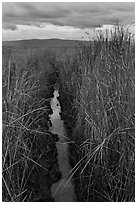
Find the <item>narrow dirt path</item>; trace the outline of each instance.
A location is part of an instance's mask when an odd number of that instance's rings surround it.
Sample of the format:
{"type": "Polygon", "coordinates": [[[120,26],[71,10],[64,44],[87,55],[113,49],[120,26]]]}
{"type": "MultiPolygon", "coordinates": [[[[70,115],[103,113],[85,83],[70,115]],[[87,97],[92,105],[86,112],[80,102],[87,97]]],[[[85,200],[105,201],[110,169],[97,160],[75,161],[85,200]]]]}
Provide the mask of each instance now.
{"type": "Polygon", "coordinates": [[[68,155],[68,147],[67,140],[66,136],[63,122],[60,118],[60,114],[59,116],[60,110],[60,105],[58,100],[57,99],[57,98],[59,95],[57,90],[55,90],[54,93],[54,97],[51,102],[51,107],[53,110],[53,114],[51,115],[50,116],[52,124],[51,130],[49,130],[53,133],[58,134],[59,138],[59,140],[56,145],[57,147],[58,156],[58,160],[59,168],[62,173],[62,177],[60,181],[52,185],[51,190],[52,195],[55,199],[55,202],[75,202],[76,200],[76,198],[73,184],[71,179],[68,183],[68,180],[70,176],[71,167],[70,167],[68,155]]]}

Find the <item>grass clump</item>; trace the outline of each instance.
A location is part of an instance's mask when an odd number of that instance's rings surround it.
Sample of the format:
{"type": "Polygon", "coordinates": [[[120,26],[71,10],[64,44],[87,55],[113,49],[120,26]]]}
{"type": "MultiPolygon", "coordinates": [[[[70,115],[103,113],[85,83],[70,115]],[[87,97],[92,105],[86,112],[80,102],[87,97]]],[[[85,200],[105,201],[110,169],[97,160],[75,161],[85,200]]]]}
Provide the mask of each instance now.
{"type": "Polygon", "coordinates": [[[49,119],[48,114],[52,113],[50,106],[50,99],[53,95],[53,85],[55,78],[52,83],[49,79],[55,70],[51,70],[50,61],[46,58],[47,54],[42,54],[38,56],[38,52],[28,56],[22,56],[19,58],[11,52],[8,57],[3,54],[3,97],[2,101],[3,109],[3,143],[2,147],[3,149],[2,166],[3,170],[2,174],[3,190],[3,201],[21,202],[26,201],[33,201],[41,197],[50,197],[49,186],[51,185],[51,181],[48,168],[51,164],[48,165],[49,158],[43,156],[52,142],[51,139],[51,135],[48,131],[49,125],[49,119]],[[43,159],[45,159],[45,163],[43,163],[43,159]],[[43,188],[39,185],[45,186],[43,188]]]}
{"type": "Polygon", "coordinates": [[[73,106],[77,113],[75,120],[75,127],[73,127],[72,136],[72,140],[76,143],[78,153],[77,160],[75,154],[76,150],[70,158],[75,160],[72,171],[72,175],[74,175],[77,196],[79,201],[112,201],[117,202],[134,201],[135,191],[134,193],[135,183],[134,173],[135,157],[134,145],[135,127],[135,75],[134,71],[135,65],[135,59],[134,40],[129,32],[118,26],[112,32],[98,33],[97,38],[85,45],[80,52],[76,65],[72,65],[68,72],[66,68],[65,71],[63,81],[65,81],[65,76],[69,72],[71,73],[69,79],[65,83],[73,96],[73,106]]]}

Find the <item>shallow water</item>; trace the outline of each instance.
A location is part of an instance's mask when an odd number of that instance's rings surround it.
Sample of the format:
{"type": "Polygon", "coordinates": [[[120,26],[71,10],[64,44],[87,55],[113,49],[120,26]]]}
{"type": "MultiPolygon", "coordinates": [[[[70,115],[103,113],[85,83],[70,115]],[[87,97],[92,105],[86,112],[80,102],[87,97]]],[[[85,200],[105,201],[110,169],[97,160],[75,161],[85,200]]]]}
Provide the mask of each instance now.
{"type": "Polygon", "coordinates": [[[58,155],[58,160],[59,168],[62,173],[62,178],[56,183],[52,185],[51,190],[52,195],[55,199],[55,202],[75,202],[76,200],[73,183],[72,184],[72,180],[67,181],[69,180],[71,168],[69,162],[68,147],[68,143],[67,145],[68,140],[66,136],[63,122],[60,118],[60,114],[59,116],[60,110],[60,105],[58,100],[57,99],[57,98],[59,95],[57,90],[55,90],[54,93],[54,97],[51,101],[51,107],[53,111],[53,114],[51,115],[50,116],[52,124],[51,130],[50,131],[55,134],[58,134],[59,138],[59,140],[56,144],[58,155]]]}

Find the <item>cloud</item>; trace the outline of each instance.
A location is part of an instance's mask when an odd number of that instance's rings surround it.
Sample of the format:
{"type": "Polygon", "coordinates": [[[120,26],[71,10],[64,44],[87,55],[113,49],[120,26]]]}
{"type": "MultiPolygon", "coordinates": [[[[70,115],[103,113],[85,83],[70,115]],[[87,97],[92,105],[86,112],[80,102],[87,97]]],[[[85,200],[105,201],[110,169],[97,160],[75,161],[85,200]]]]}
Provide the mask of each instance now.
{"type": "Polygon", "coordinates": [[[7,24],[12,27],[14,25],[16,26],[20,24],[25,25],[34,25],[38,27],[44,23],[48,23],[61,26],[70,26],[82,28],[82,29],[87,28],[93,28],[104,25],[109,24],[115,24],[118,18],[120,25],[125,25],[133,22],[135,17],[134,18],[135,12],[135,3],[115,3],[105,3],[101,2],[95,3],[87,3],[81,2],[77,3],[72,2],[50,3],[35,3],[37,2],[32,3],[28,2],[29,3],[21,3],[23,2],[13,3],[6,2],[2,4],[3,16],[3,27],[5,30],[7,24]]]}
{"type": "MultiPolygon", "coordinates": [[[[33,26],[23,25],[18,25],[18,30],[15,30],[14,32],[11,30],[7,30],[3,29],[2,32],[3,40],[13,40],[30,39],[49,39],[53,38],[66,39],[74,39],[72,40],[78,39],[82,39],[82,35],[83,37],[86,31],[84,30],[86,29],[72,28],[74,27],[64,26],[58,26],[50,24],[50,25],[43,27],[42,28],[33,26]]],[[[90,29],[89,32],[91,32],[90,29]]]]}
{"type": "Polygon", "coordinates": [[[94,30],[98,30],[98,28],[104,29],[105,28],[113,28],[118,19],[120,24],[125,27],[135,21],[135,3],[131,2],[126,3],[126,2],[121,3],[117,2],[113,3],[100,2],[96,3],[90,2],[59,2],[46,3],[26,2],[6,2],[2,4],[2,21],[3,31],[2,29],[3,40],[10,40],[39,38],[53,38],[76,39],[81,39],[82,36],[86,37],[85,36],[86,31],[93,36],[94,34],[94,30]]]}
{"type": "Polygon", "coordinates": [[[8,30],[17,30],[18,28],[15,24],[9,23],[3,23],[3,29],[8,30]]]}

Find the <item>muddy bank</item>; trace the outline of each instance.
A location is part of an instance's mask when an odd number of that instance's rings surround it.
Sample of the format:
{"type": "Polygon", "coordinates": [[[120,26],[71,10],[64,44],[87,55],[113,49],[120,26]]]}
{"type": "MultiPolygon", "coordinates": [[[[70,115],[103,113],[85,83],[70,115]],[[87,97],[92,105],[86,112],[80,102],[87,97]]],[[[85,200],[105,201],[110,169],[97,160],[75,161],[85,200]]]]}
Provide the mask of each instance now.
{"type": "Polygon", "coordinates": [[[31,165],[32,165],[31,172],[27,186],[28,190],[33,193],[31,193],[31,200],[34,201],[38,201],[42,200],[46,202],[47,201],[54,201],[54,200],[51,196],[50,188],[53,183],[58,181],[61,177],[61,173],[58,169],[57,156],[56,146],[55,144],[58,140],[58,136],[49,132],[46,132],[46,134],[41,135],[37,137],[36,138],[33,144],[33,161],[31,165]],[[36,163],[36,165],[34,165],[34,160],[36,163]]]}

